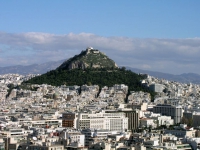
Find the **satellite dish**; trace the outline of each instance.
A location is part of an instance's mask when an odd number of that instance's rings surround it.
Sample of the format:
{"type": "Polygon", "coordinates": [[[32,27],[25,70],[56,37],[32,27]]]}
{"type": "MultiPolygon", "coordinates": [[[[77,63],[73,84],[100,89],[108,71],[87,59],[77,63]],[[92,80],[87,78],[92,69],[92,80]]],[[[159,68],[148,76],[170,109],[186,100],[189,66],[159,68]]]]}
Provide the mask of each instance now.
{"type": "Polygon", "coordinates": [[[37,137],[34,137],[31,139],[36,140],[37,140],[37,137]]]}

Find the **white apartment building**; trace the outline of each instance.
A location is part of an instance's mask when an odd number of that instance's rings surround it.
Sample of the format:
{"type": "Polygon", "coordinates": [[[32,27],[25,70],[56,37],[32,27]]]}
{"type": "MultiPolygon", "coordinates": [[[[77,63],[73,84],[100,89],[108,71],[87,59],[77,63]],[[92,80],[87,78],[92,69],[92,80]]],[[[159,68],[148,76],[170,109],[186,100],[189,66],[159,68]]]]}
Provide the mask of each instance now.
{"type": "Polygon", "coordinates": [[[107,138],[107,136],[113,134],[117,134],[117,132],[113,131],[105,130],[99,129],[101,130],[96,129],[98,130],[94,129],[85,129],[81,130],[81,133],[85,135],[85,146],[89,146],[92,142],[93,144],[95,143],[103,140],[107,138]]]}
{"type": "Polygon", "coordinates": [[[117,113],[109,113],[102,112],[98,113],[91,114],[87,113],[79,113],[77,121],[77,128],[81,129],[85,129],[89,128],[94,129],[106,129],[112,131],[125,131],[123,130],[128,129],[128,119],[129,118],[125,117],[125,113],[121,112],[117,113]]]}
{"type": "Polygon", "coordinates": [[[33,120],[25,121],[27,120],[20,122],[21,124],[30,125],[33,127],[48,127],[52,126],[57,127],[61,127],[62,125],[62,120],[58,119],[50,119],[46,120],[33,120]]]}
{"type": "Polygon", "coordinates": [[[116,84],[113,86],[115,91],[120,90],[125,90],[123,91],[128,92],[128,86],[127,86],[123,84],[118,84],[120,85],[116,84]]]}
{"type": "MultiPolygon", "coordinates": [[[[85,146],[85,135],[81,133],[81,132],[77,130],[70,129],[68,130],[62,131],[61,136],[60,134],[61,139],[66,140],[67,140],[67,146],[83,147],[85,146]]],[[[64,143],[63,144],[66,146],[64,143]]]]}
{"type": "Polygon", "coordinates": [[[17,136],[22,135],[23,136],[29,133],[27,133],[28,131],[22,128],[10,128],[12,129],[8,129],[8,131],[2,131],[3,136],[4,135],[7,135],[9,137],[13,136],[17,136]]]}
{"type": "Polygon", "coordinates": [[[9,89],[5,86],[1,86],[0,84],[0,101],[4,101],[6,98],[7,92],[8,94],[7,89],[9,89]]]}
{"type": "Polygon", "coordinates": [[[145,117],[153,119],[155,124],[157,124],[157,126],[165,125],[170,126],[168,125],[173,125],[174,124],[174,120],[170,117],[172,116],[162,116],[161,114],[157,113],[155,113],[151,112],[150,114],[146,114],[145,117]]]}
{"type": "Polygon", "coordinates": [[[157,127],[156,126],[156,124],[155,124],[153,119],[147,118],[144,118],[140,119],[140,127],[150,127],[151,126],[153,128],[157,127]]]}
{"type": "Polygon", "coordinates": [[[172,117],[169,116],[161,116],[157,117],[159,127],[161,125],[168,125],[166,126],[173,125],[174,124],[174,120],[170,118],[172,117]]]}

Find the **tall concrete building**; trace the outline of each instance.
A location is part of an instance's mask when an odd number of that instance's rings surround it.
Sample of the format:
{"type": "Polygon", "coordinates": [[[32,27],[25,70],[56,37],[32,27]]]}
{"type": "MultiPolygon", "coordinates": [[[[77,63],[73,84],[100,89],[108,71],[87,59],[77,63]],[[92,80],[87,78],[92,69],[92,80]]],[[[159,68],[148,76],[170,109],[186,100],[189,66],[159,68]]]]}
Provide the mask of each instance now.
{"type": "Polygon", "coordinates": [[[171,116],[174,121],[175,125],[176,124],[181,122],[181,119],[183,115],[183,111],[181,106],[176,106],[163,104],[159,104],[153,107],[153,112],[156,113],[161,113],[163,115],[167,116],[171,116]]]}
{"type": "Polygon", "coordinates": [[[70,127],[74,128],[76,125],[75,116],[76,114],[75,113],[67,112],[65,113],[63,113],[62,116],[62,127],[70,127]]]}
{"type": "Polygon", "coordinates": [[[118,113],[122,112],[126,114],[125,115],[128,119],[128,130],[134,131],[135,130],[139,127],[139,114],[140,116],[139,110],[135,110],[128,108],[130,109],[128,109],[124,108],[126,109],[115,110],[117,111],[112,111],[106,110],[107,114],[108,112],[111,113],[118,113]]]}
{"type": "Polygon", "coordinates": [[[199,127],[200,125],[200,113],[198,112],[184,112],[183,115],[183,117],[187,119],[188,124],[190,124],[194,127],[199,127]]]}
{"type": "Polygon", "coordinates": [[[152,90],[152,91],[160,93],[163,92],[164,86],[165,85],[159,84],[154,83],[149,86],[150,90],[152,90]]]}

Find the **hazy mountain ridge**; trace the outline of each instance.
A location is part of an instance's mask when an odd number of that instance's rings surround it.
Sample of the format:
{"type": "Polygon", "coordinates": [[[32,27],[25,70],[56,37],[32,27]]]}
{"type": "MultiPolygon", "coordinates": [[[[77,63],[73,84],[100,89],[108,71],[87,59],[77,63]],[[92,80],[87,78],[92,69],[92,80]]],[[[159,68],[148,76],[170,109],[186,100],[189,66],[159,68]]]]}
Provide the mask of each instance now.
{"type": "MultiPolygon", "coordinates": [[[[61,60],[57,61],[52,61],[40,64],[34,64],[26,66],[20,65],[5,67],[0,67],[0,74],[16,73],[24,75],[29,74],[42,74],[55,69],[61,65],[65,60],[61,60]]],[[[148,74],[155,77],[160,78],[166,79],[171,81],[175,81],[185,83],[190,83],[200,84],[200,76],[199,74],[191,73],[186,73],[178,75],[169,74],[167,73],[157,72],[133,68],[126,66],[126,68],[136,73],[143,73],[148,74]]]]}
{"type": "Polygon", "coordinates": [[[200,84],[200,76],[199,74],[191,73],[184,73],[179,75],[175,75],[167,73],[157,72],[153,71],[145,70],[134,68],[129,67],[127,66],[126,68],[136,73],[140,73],[149,74],[151,76],[158,77],[156,78],[164,79],[172,81],[175,81],[183,83],[191,83],[200,84]]]}
{"type": "Polygon", "coordinates": [[[6,74],[10,73],[17,74],[25,75],[30,74],[42,74],[47,72],[48,71],[56,69],[56,68],[61,65],[60,64],[64,62],[64,60],[61,60],[57,61],[52,61],[40,64],[34,64],[25,66],[21,65],[12,66],[4,67],[0,67],[0,74],[6,74]]]}

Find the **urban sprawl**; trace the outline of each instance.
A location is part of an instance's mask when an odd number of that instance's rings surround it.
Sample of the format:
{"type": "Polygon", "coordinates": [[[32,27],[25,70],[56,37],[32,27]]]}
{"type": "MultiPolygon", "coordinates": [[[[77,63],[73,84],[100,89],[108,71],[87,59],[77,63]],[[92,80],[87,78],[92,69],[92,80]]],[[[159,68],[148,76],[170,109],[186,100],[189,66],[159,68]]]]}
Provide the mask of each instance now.
{"type": "Polygon", "coordinates": [[[98,85],[68,86],[64,85],[57,87],[45,84],[41,85],[30,85],[34,90],[23,90],[19,88],[12,89],[8,95],[8,85],[18,86],[24,81],[36,76],[30,75],[24,76],[16,74],[7,74],[5,75],[0,75],[0,101],[1,105],[0,110],[0,150],[65,150],[97,150],[101,149],[108,150],[188,150],[195,150],[200,149],[200,86],[195,84],[185,84],[163,79],[159,79],[146,75],[147,78],[141,81],[141,85],[157,93],[152,102],[150,93],[131,91],[128,95],[128,86],[121,84],[110,87],[106,86],[100,89],[98,85]]]}

